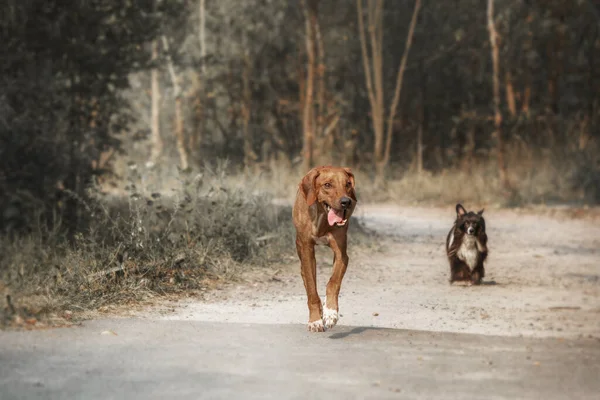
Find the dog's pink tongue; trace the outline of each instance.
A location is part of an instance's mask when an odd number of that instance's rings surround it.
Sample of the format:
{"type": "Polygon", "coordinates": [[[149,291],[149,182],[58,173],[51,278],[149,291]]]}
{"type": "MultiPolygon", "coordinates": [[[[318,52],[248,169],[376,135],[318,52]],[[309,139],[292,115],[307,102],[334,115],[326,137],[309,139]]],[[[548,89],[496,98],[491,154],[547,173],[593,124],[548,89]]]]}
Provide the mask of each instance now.
{"type": "Polygon", "coordinates": [[[343,211],[339,211],[339,213],[335,210],[333,208],[329,210],[328,217],[328,222],[330,226],[332,226],[336,223],[339,223],[343,221],[343,211]]]}

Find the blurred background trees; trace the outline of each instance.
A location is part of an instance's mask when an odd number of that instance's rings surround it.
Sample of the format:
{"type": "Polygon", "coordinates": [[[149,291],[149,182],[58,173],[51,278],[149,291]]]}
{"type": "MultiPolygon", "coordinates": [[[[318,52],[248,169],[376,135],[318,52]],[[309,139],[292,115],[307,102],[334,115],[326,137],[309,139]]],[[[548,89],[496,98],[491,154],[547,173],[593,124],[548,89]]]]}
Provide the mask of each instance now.
{"type": "Polygon", "coordinates": [[[597,142],[600,138],[600,23],[598,3],[591,0],[424,1],[342,0],[152,0],[144,1],[122,0],[72,1],[6,0],[0,8],[0,190],[0,229],[8,230],[42,220],[47,225],[59,221],[71,229],[79,226],[87,188],[112,174],[121,175],[129,161],[165,179],[177,175],[177,169],[194,170],[226,158],[233,172],[255,173],[280,168],[305,169],[318,164],[344,164],[380,180],[380,184],[411,174],[424,177],[459,171],[495,182],[508,197],[518,190],[518,182],[537,170],[548,170],[550,191],[560,189],[552,180],[568,179],[576,196],[590,202],[600,202],[600,164],[597,142]],[[370,90],[364,65],[370,65],[373,83],[370,90]],[[359,10],[363,15],[364,32],[359,25],[359,10]]]}
{"type": "Polygon", "coordinates": [[[160,31],[163,18],[173,18],[183,11],[182,4],[167,1],[156,8],[153,1],[78,1],[70,2],[29,0],[23,1],[8,0],[1,5],[0,28],[2,35],[0,47],[0,182],[0,208],[3,213],[0,223],[4,229],[34,226],[37,221],[50,225],[60,221],[70,228],[77,229],[86,190],[96,177],[111,173],[111,162],[122,149],[118,134],[127,130],[132,120],[131,105],[125,98],[123,90],[129,86],[129,75],[148,68],[152,57],[148,44],[160,31]]]}

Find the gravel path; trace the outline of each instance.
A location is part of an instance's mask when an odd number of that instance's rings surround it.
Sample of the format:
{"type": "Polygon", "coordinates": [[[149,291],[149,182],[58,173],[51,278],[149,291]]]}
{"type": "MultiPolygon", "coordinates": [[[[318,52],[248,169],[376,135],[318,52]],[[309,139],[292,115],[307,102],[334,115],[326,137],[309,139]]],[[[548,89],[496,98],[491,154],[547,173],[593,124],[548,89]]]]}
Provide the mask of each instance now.
{"type": "MultiPolygon", "coordinates": [[[[341,325],[376,327],[507,336],[550,337],[600,337],[600,225],[591,221],[527,214],[506,210],[485,212],[490,252],[483,286],[469,287],[448,284],[448,266],[444,251],[445,237],[454,219],[453,210],[409,208],[376,205],[361,207],[356,214],[366,226],[387,237],[377,249],[353,248],[350,241],[350,264],[342,286],[340,298],[341,325]]],[[[288,323],[305,323],[307,319],[306,300],[297,260],[292,262],[274,277],[267,273],[251,285],[234,285],[228,289],[209,294],[206,302],[189,302],[162,317],[171,320],[188,320],[277,324],[288,323]]],[[[319,291],[323,298],[326,283],[331,273],[330,249],[320,247],[317,255],[319,291]]]]}

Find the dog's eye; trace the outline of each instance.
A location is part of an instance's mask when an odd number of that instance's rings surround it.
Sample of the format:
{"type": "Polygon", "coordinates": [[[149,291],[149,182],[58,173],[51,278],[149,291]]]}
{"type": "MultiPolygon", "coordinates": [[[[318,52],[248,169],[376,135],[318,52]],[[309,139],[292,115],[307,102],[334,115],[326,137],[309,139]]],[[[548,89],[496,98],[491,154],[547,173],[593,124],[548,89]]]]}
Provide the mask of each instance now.
{"type": "Polygon", "coordinates": [[[348,188],[351,187],[351,183],[349,180],[346,184],[347,189],[348,188]]]}
{"type": "Polygon", "coordinates": [[[328,182],[323,185],[325,188],[330,189],[332,187],[331,183],[328,182]]]}

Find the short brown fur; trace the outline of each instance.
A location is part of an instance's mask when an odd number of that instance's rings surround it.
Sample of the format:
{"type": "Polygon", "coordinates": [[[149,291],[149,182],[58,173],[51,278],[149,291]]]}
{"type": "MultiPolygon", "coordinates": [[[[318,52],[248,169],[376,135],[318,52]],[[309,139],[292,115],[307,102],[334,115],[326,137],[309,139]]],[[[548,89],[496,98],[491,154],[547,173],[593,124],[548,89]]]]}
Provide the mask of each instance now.
{"type": "Polygon", "coordinates": [[[338,300],[341,284],[348,265],[347,246],[347,233],[349,221],[357,201],[355,191],[355,179],[350,169],[330,166],[323,166],[311,169],[302,180],[299,186],[293,210],[293,219],[296,230],[296,246],[301,265],[301,272],[308,298],[309,320],[308,328],[312,331],[322,331],[333,326],[337,322],[338,300]],[[323,307],[317,291],[315,248],[316,244],[323,244],[329,246],[334,253],[333,272],[326,289],[326,308],[336,311],[336,319],[331,323],[320,324],[323,319],[323,307]],[[332,208],[342,214],[346,222],[342,225],[335,224],[332,226],[328,221],[328,208],[332,208]]]}

